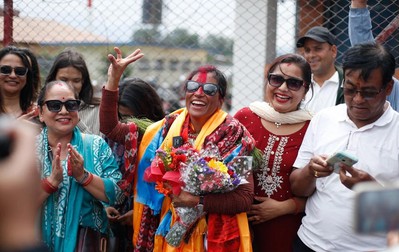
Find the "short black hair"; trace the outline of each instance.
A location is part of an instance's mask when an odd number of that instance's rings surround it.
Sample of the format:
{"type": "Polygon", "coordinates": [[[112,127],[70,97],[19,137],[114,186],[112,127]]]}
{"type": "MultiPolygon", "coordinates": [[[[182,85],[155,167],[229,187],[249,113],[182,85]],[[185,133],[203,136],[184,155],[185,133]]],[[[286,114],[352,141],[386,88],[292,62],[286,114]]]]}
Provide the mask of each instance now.
{"type": "Polygon", "coordinates": [[[383,79],[382,88],[385,88],[392,79],[395,72],[395,58],[389,51],[386,47],[378,43],[362,43],[354,46],[350,48],[343,54],[342,65],[345,74],[347,70],[360,70],[360,76],[366,81],[369,77],[372,70],[380,68],[381,70],[383,79]]]}

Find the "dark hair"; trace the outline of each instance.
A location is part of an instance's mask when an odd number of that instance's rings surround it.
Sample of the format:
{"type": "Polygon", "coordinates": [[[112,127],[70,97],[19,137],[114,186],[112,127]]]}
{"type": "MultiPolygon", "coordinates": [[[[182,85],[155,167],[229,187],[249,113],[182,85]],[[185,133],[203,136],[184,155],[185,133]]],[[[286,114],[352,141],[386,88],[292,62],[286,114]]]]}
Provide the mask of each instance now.
{"type": "Polygon", "coordinates": [[[348,49],[343,55],[342,64],[344,72],[351,70],[360,70],[360,75],[363,79],[363,80],[367,81],[372,70],[380,68],[382,73],[383,82],[382,84],[382,88],[386,87],[389,81],[391,81],[395,71],[395,59],[393,55],[389,52],[387,48],[380,44],[376,43],[365,43],[356,45],[348,49]]]}
{"type": "Polygon", "coordinates": [[[21,50],[25,53],[29,60],[31,65],[33,78],[33,85],[35,89],[34,98],[35,101],[37,99],[37,95],[41,86],[41,79],[39,66],[38,61],[36,57],[32,51],[28,48],[21,48],[21,50]]]}
{"type": "Polygon", "coordinates": [[[294,64],[301,69],[302,73],[302,79],[304,80],[305,84],[305,93],[307,93],[309,89],[309,88],[313,88],[311,85],[311,78],[312,74],[310,65],[309,64],[304,57],[298,54],[288,53],[290,54],[285,54],[278,57],[272,62],[270,67],[267,73],[267,77],[271,73],[278,67],[282,64],[285,63],[290,63],[294,64]]]}
{"type": "MultiPolygon", "coordinates": [[[[198,67],[196,70],[195,70],[191,72],[188,76],[187,81],[192,79],[194,75],[195,75],[198,73],[214,73],[214,78],[215,78],[220,89],[220,95],[223,99],[225,97],[227,90],[227,81],[225,75],[213,65],[206,65],[198,67]]],[[[186,91],[186,84],[184,87],[184,91],[186,91]]]]}
{"type": "Polygon", "coordinates": [[[3,98],[1,94],[1,93],[2,92],[0,88],[0,114],[4,113],[5,111],[3,105],[3,98]]]}
{"type": "Polygon", "coordinates": [[[38,84],[34,80],[31,64],[30,63],[28,57],[24,51],[14,46],[9,46],[2,48],[0,51],[0,60],[4,57],[9,54],[12,54],[20,58],[24,66],[24,67],[28,68],[28,71],[26,77],[26,84],[22,89],[20,93],[19,102],[21,108],[23,112],[26,112],[35,100],[39,88],[38,84]]]}
{"type": "Polygon", "coordinates": [[[61,84],[66,86],[74,93],[75,99],[79,99],[78,96],[78,95],[75,91],[74,87],[70,84],[60,80],[56,80],[45,84],[41,89],[39,93],[37,103],[40,108],[41,109],[44,103],[46,96],[47,92],[55,85],[57,84],[61,84]]]}
{"type": "Polygon", "coordinates": [[[122,105],[132,110],[134,114],[133,116],[137,118],[145,118],[149,119],[153,121],[157,121],[163,119],[165,115],[162,106],[161,100],[159,96],[151,85],[141,79],[137,78],[127,78],[122,81],[119,88],[119,105],[122,105]]]}
{"type": "Polygon", "coordinates": [[[59,69],[69,67],[77,68],[76,69],[81,72],[82,76],[82,88],[79,94],[79,99],[83,101],[86,104],[92,104],[93,94],[93,88],[87,66],[82,54],[71,49],[68,48],[63,51],[56,57],[47,77],[45,82],[48,83],[52,81],[56,80],[56,76],[59,69]]]}

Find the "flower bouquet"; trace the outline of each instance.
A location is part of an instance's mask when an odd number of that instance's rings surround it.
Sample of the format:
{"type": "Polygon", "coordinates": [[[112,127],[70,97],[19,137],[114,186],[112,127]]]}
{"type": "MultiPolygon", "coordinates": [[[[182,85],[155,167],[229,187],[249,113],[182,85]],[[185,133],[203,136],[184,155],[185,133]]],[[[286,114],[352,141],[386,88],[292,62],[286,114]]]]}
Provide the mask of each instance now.
{"type": "Polygon", "coordinates": [[[150,165],[146,170],[144,174],[144,180],[148,182],[155,182],[155,186],[156,190],[166,196],[173,194],[179,195],[181,190],[180,171],[181,165],[185,163],[188,157],[193,156],[197,154],[196,150],[186,146],[182,146],[178,148],[171,148],[166,150],[160,149],[156,150],[156,154],[150,165]]]}
{"type": "MultiPolygon", "coordinates": [[[[239,156],[232,158],[227,158],[223,161],[219,153],[218,147],[210,143],[201,153],[194,152],[187,156],[186,162],[180,164],[180,179],[183,183],[182,189],[195,195],[204,195],[210,193],[225,193],[233,190],[240,185],[248,182],[246,179],[252,167],[252,156],[239,156]]],[[[188,242],[192,230],[195,226],[197,222],[205,213],[200,204],[195,207],[179,207],[175,208],[178,218],[165,237],[168,244],[175,247],[179,247],[183,239],[188,242]]]]}

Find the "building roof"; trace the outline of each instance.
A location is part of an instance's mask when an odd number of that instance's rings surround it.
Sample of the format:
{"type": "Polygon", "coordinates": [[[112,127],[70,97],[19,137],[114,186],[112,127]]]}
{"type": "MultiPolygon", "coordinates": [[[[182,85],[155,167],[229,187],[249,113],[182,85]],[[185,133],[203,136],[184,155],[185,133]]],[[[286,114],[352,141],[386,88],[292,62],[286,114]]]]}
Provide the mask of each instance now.
{"type": "MultiPolygon", "coordinates": [[[[23,18],[15,16],[13,22],[14,29],[13,34],[13,40],[17,43],[35,43],[39,44],[46,43],[103,43],[110,42],[107,38],[82,30],[52,20],[38,19],[40,18],[23,17],[23,18]]],[[[0,26],[4,28],[4,20],[2,16],[0,19],[0,26]]],[[[0,29],[0,39],[3,40],[3,35],[4,29],[0,29]]]]}

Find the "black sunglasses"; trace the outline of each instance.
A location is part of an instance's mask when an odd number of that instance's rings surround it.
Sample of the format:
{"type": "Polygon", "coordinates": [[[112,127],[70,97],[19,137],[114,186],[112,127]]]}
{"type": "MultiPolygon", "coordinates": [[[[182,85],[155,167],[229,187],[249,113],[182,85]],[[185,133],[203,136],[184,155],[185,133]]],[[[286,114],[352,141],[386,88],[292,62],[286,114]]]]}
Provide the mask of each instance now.
{"type": "Polygon", "coordinates": [[[189,80],[186,84],[186,91],[190,93],[192,93],[196,92],[201,86],[204,93],[209,96],[214,96],[219,90],[219,86],[215,84],[211,83],[204,83],[204,84],[196,82],[196,81],[189,80]]]}
{"type": "Polygon", "coordinates": [[[0,66],[0,74],[5,75],[10,75],[14,69],[14,72],[17,77],[18,76],[22,77],[26,75],[28,71],[28,68],[24,67],[12,67],[8,65],[4,65],[0,66]]]}
{"type": "Polygon", "coordinates": [[[281,75],[275,74],[269,74],[268,77],[268,82],[271,86],[279,88],[277,87],[279,87],[285,82],[289,90],[298,91],[303,85],[304,87],[304,81],[299,79],[294,78],[290,78],[286,79],[281,75]]]}
{"type": "Polygon", "coordinates": [[[79,100],[68,100],[64,102],[63,102],[59,100],[49,100],[44,102],[46,105],[49,111],[54,112],[60,112],[63,106],[65,106],[66,110],[70,112],[74,112],[78,111],[81,101],[79,100]]]}
{"type": "Polygon", "coordinates": [[[383,88],[378,91],[376,90],[359,90],[352,88],[347,88],[343,87],[344,95],[351,97],[355,97],[358,92],[365,100],[371,100],[375,98],[376,98],[376,96],[384,90],[383,88]]]}

